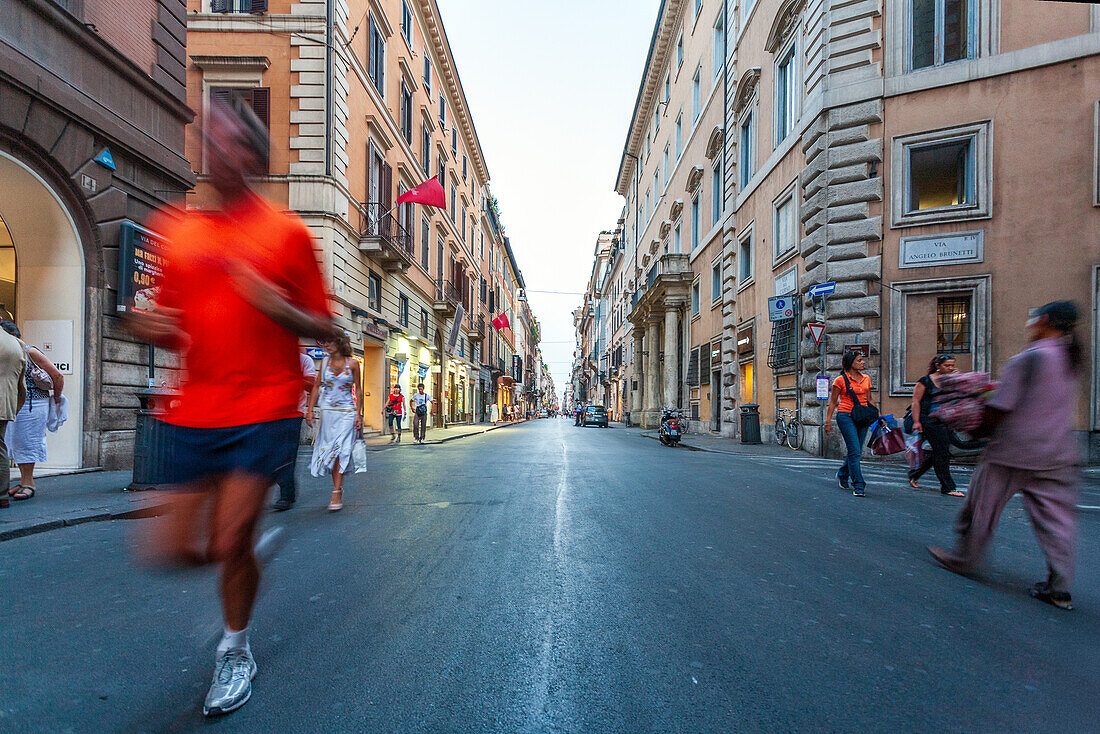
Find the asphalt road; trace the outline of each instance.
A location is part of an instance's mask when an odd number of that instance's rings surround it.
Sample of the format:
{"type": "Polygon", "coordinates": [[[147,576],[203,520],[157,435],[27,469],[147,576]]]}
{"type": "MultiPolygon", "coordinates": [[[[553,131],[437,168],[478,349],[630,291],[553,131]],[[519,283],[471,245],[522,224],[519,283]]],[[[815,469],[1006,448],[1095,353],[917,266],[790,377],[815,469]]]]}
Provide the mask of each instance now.
{"type": "Polygon", "coordinates": [[[1062,612],[1029,599],[1025,589],[1044,574],[1044,564],[1017,499],[1006,510],[984,577],[967,581],[938,568],[925,557],[925,543],[950,543],[950,526],[960,501],[873,477],[864,500],[837,489],[826,464],[807,463],[803,472],[775,460],[670,449],[622,429],[575,428],[571,422],[549,419],[448,444],[374,452],[371,471],[350,478],[343,513],[327,514],[327,483],[308,478],[297,508],[264,521],[286,525],[285,544],[267,569],[253,624],[252,646],[260,669],[250,703],[231,716],[206,722],[200,714],[220,625],[213,572],[171,573],[147,570],[134,561],[133,535],[147,520],[105,522],[56,530],[0,544],[0,731],[91,732],[139,731],[356,732],[941,731],[1097,731],[1100,658],[1100,514],[1083,513],[1075,612],[1062,612]]]}

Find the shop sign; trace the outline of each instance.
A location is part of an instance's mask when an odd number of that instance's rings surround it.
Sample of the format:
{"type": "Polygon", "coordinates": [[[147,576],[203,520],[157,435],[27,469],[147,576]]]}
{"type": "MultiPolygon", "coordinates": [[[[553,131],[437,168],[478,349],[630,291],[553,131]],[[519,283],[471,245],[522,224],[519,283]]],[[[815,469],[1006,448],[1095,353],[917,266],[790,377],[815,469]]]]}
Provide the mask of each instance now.
{"type": "Polygon", "coordinates": [[[753,328],[749,327],[742,330],[737,333],[737,353],[742,355],[746,354],[750,354],[754,352],[754,341],[753,328]]]}
{"type": "Polygon", "coordinates": [[[166,241],[151,231],[131,222],[123,222],[120,229],[119,282],[116,307],[118,312],[149,313],[155,309],[155,302],[159,294],[159,286],[163,273],[163,252],[166,241]]]}
{"type": "Polygon", "coordinates": [[[843,348],[844,352],[853,351],[858,353],[868,360],[870,359],[870,344],[846,344],[843,348]]]}
{"type": "Polygon", "coordinates": [[[63,375],[73,375],[73,362],[74,322],[70,320],[29,320],[24,323],[23,333],[27,343],[36,345],[63,375]]]}
{"type": "Polygon", "coordinates": [[[418,370],[418,377],[422,380],[426,378],[429,372],[429,366],[425,365],[419,365],[418,370]]]}
{"type": "Polygon", "coordinates": [[[941,235],[921,236],[902,238],[899,250],[899,268],[924,267],[953,263],[964,263],[983,262],[983,231],[972,231],[941,235]]]}
{"type": "Polygon", "coordinates": [[[362,326],[362,330],[364,335],[373,337],[379,340],[385,340],[388,335],[387,331],[378,325],[371,323],[364,323],[362,326]]]}

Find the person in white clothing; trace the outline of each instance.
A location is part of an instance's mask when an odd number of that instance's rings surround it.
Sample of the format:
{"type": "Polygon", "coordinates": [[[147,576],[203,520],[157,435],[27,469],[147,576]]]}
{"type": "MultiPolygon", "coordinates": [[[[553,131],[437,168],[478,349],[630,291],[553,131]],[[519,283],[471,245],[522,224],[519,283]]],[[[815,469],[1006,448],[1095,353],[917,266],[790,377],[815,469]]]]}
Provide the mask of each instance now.
{"type": "MultiPolygon", "coordinates": [[[[297,451],[293,460],[279,469],[276,474],[275,481],[279,488],[279,497],[274,504],[274,511],[282,511],[289,510],[296,500],[296,484],[295,475],[297,460],[297,451]]],[[[313,358],[306,354],[304,348],[300,351],[300,360],[303,378],[303,387],[298,409],[304,415],[307,408],[309,392],[315,380],[317,373],[313,358]]],[[[301,427],[299,423],[299,437],[301,434],[301,427]]]]}
{"type": "Polygon", "coordinates": [[[59,403],[64,385],[64,377],[51,361],[36,347],[22,343],[20,330],[12,321],[4,320],[0,324],[5,331],[20,340],[26,357],[25,381],[27,398],[13,421],[7,424],[4,440],[12,459],[19,467],[20,480],[18,485],[7,490],[7,494],[14,500],[24,500],[32,498],[36,492],[33,475],[36,464],[47,461],[46,430],[51,401],[59,403]]]}
{"type": "Polygon", "coordinates": [[[428,417],[431,412],[432,399],[425,391],[425,387],[423,383],[419,383],[417,387],[417,391],[411,395],[409,401],[413,414],[413,425],[414,443],[423,444],[424,442],[428,417]]]}
{"type": "Polygon", "coordinates": [[[351,469],[353,444],[362,424],[362,394],[359,362],[353,358],[350,340],[346,333],[340,332],[331,341],[324,343],[328,354],[314,380],[307,407],[305,419],[310,426],[314,425],[314,409],[319,405],[321,414],[311,462],[311,474],[317,478],[331,472],[333,483],[333,492],[328,509],[333,512],[342,509],[343,475],[351,469]]]}

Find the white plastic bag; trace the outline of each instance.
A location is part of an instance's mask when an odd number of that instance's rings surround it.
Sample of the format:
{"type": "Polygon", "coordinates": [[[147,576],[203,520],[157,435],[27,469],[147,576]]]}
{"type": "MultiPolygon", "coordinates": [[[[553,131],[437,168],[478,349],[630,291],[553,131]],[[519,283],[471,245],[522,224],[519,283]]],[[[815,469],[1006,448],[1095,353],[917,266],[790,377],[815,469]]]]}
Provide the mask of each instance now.
{"type": "Polygon", "coordinates": [[[367,460],[366,457],[367,453],[364,439],[358,439],[353,443],[352,456],[352,460],[355,467],[355,473],[365,472],[367,460]]]}

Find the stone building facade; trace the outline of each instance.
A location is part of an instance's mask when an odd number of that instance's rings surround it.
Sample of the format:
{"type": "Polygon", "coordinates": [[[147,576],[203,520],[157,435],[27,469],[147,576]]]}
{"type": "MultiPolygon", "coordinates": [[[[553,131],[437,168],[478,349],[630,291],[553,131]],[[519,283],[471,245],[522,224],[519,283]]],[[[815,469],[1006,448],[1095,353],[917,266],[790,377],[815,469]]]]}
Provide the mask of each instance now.
{"type": "MultiPolygon", "coordinates": [[[[686,170],[721,174],[710,181],[720,193],[720,255],[690,256],[691,282],[704,281],[707,263],[720,286],[721,324],[710,366],[720,365],[720,417],[692,425],[738,438],[741,406],[758,403],[766,441],[780,409],[798,410],[806,427],[805,447],[818,454],[837,450],[822,440],[823,403],[816,398],[816,377],[837,374],[845,349],[865,349],[877,399],[886,411],[901,414],[932,355],[951,352],[963,368],[996,372],[1023,344],[1027,308],[1067,297],[1080,304],[1090,363],[1079,411],[1079,428],[1093,455],[1100,431],[1100,361],[1097,356],[1100,248],[1100,10],[1097,5],[1052,3],[841,0],[666,0],[661,3],[616,185],[627,201],[626,242],[639,248],[633,283],[635,362],[640,387],[664,396],[668,377],[683,381],[668,393],[686,410],[704,404],[699,378],[689,379],[692,351],[674,354],[687,371],[670,364],[672,318],[662,325],[671,298],[684,298],[684,286],[662,281],[661,271],[687,272],[663,252],[664,233],[684,216],[676,196],[645,200],[664,145],[663,107],[677,109],[684,79],[674,73],[666,94],[664,68],[710,43],[720,108],[713,128],[703,106],[706,145],[686,146],[686,170]],[[810,324],[825,324],[823,350],[811,339],[810,324]],[[812,286],[836,283],[826,299],[809,297],[812,286]]],[[[714,334],[693,314],[688,345],[695,351],[714,334]]]]}
{"type": "Polygon", "coordinates": [[[120,325],[117,299],[120,241],[158,207],[180,200],[195,180],[184,154],[185,127],[193,116],[186,102],[185,73],[186,14],[184,0],[158,0],[138,5],[110,0],[0,0],[0,308],[19,325],[27,341],[42,348],[65,376],[71,417],[58,433],[48,435],[48,468],[125,467],[132,463],[138,392],[170,379],[176,364],[171,354],[135,343],[120,325]]]}

